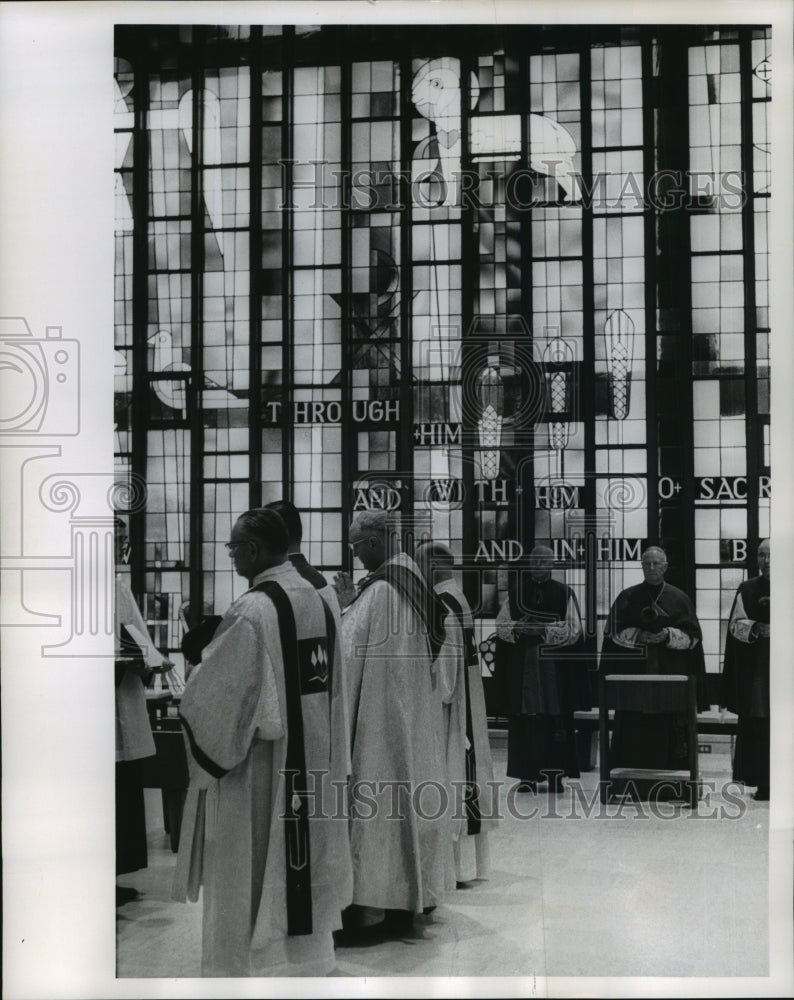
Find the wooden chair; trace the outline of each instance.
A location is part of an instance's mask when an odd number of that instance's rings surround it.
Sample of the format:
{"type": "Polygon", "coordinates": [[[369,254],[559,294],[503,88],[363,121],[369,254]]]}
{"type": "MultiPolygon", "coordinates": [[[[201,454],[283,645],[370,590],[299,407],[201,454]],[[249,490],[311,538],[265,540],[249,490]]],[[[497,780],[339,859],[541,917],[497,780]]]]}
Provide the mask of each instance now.
{"type": "Polygon", "coordinates": [[[600,797],[602,804],[607,802],[612,779],[655,781],[673,781],[687,783],[689,794],[689,804],[694,808],[699,798],[696,678],[688,675],[628,674],[600,676],[599,682],[600,782],[600,797]],[[639,768],[609,768],[609,713],[611,709],[647,713],[675,713],[687,716],[689,771],[639,768]]]}

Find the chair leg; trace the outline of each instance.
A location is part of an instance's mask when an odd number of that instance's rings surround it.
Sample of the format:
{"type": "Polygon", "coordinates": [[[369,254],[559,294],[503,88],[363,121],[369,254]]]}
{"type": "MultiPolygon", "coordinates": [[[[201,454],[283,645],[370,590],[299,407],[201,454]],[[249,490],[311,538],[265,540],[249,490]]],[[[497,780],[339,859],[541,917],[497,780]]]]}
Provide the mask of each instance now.
{"type": "Polygon", "coordinates": [[[693,809],[697,807],[699,796],[699,772],[698,749],[697,714],[697,704],[696,679],[691,675],[688,680],[688,703],[689,757],[690,779],[689,796],[690,804],[693,809]]]}
{"type": "Polygon", "coordinates": [[[166,810],[168,817],[168,830],[171,850],[175,854],[178,850],[182,818],[186,795],[186,791],[182,789],[171,789],[163,792],[167,805],[166,810]]]}
{"type": "Polygon", "coordinates": [[[164,831],[166,835],[170,834],[168,799],[167,791],[164,787],[161,791],[161,795],[163,814],[164,831]]]}
{"type": "Polygon", "coordinates": [[[610,783],[608,713],[608,709],[606,697],[606,685],[603,675],[599,680],[598,688],[599,702],[599,783],[600,802],[605,805],[608,800],[608,794],[610,783]]]}

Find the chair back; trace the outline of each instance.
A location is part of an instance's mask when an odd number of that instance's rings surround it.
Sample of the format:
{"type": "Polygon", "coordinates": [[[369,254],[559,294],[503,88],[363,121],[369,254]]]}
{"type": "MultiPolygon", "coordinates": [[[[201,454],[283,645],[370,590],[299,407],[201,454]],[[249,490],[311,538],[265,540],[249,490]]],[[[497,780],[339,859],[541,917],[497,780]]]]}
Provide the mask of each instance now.
{"type": "Polygon", "coordinates": [[[650,714],[679,712],[685,714],[696,713],[696,686],[694,677],[686,675],[662,674],[615,674],[602,677],[600,685],[600,702],[607,711],[611,709],[646,713],[650,714]]]}

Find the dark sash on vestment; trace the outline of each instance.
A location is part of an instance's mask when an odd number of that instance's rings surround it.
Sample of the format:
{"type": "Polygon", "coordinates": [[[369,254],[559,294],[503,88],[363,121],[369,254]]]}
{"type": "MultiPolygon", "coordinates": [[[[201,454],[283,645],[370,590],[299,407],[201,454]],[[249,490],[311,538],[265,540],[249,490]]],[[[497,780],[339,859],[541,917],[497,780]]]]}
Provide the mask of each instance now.
{"type": "Polygon", "coordinates": [[[437,594],[440,599],[458,620],[464,636],[464,670],[466,731],[468,746],[465,752],[465,763],[466,783],[464,795],[464,803],[467,820],[467,835],[475,835],[481,833],[481,812],[479,804],[479,787],[477,783],[476,757],[471,706],[469,668],[475,666],[479,669],[479,658],[473,627],[466,622],[462,605],[454,596],[445,591],[437,594]]]}
{"type": "Polygon", "coordinates": [[[285,841],[287,932],[289,937],[312,934],[311,865],[306,764],[301,694],[317,693],[327,689],[330,698],[334,643],[334,622],[328,606],[323,602],[326,625],[327,673],[318,665],[316,653],[319,646],[315,638],[299,641],[293,606],[285,590],[276,581],[264,581],[251,589],[264,593],[273,602],[278,619],[285,678],[287,717],[287,742],[285,768],[285,841]],[[307,643],[315,649],[310,654],[307,643]]]}
{"type": "MultiPolygon", "coordinates": [[[[269,598],[273,604],[277,615],[284,670],[287,718],[287,740],[285,766],[285,801],[284,805],[287,930],[288,936],[308,935],[312,933],[311,867],[307,779],[301,695],[328,692],[329,702],[332,688],[335,624],[329,606],[320,598],[325,616],[326,636],[299,639],[292,602],[282,586],[273,580],[263,582],[251,588],[269,598]]],[[[215,778],[219,779],[229,772],[208,757],[197,744],[189,724],[180,716],[194,757],[198,764],[215,778]]]]}
{"type": "Polygon", "coordinates": [[[388,562],[369,574],[359,585],[359,597],[366,588],[378,580],[383,580],[390,584],[408,601],[424,627],[429,641],[432,661],[436,659],[444,640],[444,630],[443,623],[444,607],[438,597],[427,585],[422,577],[407,567],[398,563],[388,562]]]}

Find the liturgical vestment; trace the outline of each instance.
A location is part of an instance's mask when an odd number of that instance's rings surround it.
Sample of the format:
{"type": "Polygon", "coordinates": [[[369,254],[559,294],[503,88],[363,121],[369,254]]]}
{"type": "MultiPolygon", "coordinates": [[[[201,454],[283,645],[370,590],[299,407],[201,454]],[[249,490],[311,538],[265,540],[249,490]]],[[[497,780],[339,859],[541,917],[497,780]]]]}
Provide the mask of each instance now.
{"type": "Polygon", "coordinates": [[[186,685],[180,711],[188,741],[191,773],[174,884],[174,898],[196,900],[203,885],[204,909],[202,971],[204,976],[322,975],[334,968],[332,931],[341,927],[341,910],[351,902],[352,880],[346,822],[337,807],[338,790],[330,786],[335,781],[343,790],[348,750],[341,691],[335,681],[342,653],[332,614],[314,588],[288,562],[257,575],[250,590],[232,604],[186,685]]]}
{"type": "Polygon", "coordinates": [[[578,603],[572,588],[550,577],[543,581],[525,580],[520,603],[512,593],[500,610],[496,620],[496,634],[499,641],[499,691],[502,711],[508,716],[508,744],[507,775],[528,782],[551,780],[554,786],[554,772],[573,777],[580,776],[575,736],[574,711],[590,709],[588,665],[578,603]],[[518,626],[529,626],[533,633],[525,635],[518,626]]]}
{"type": "MultiPolygon", "coordinates": [[[[300,576],[312,585],[328,606],[332,612],[337,633],[341,636],[341,611],[337,594],[333,586],[328,583],[325,577],[308,562],[302,553],[291,553],[288,558],[300,576]]],[[[347,685],[345,664],[343,657],[336,669],[335,681],[340,698],[339,703],[344,716],[344,729],[349,732],[347,685]]],[[[348,751],[345,768],[345,774],[350,775],[351,763],[348,751]]]]}
{"type": "Polygon", "coordinates": [[[745,581],[739,587],[732,607],[726,639],[723,678],[723,703],[738,716],[738,728],[733,769],[734,780],[755,786],[768,793],[770,785],[770,639],[758,634],[757,625],[770,622],[770,582],[768,577],[759,576],[745,581]]]}
{"type": "Polygon", "coordinates": [[[354,878],[353,902],[361,906],[417,912],[441,902],[444,894],[446,853],[449,841],[448,809],[440,813],[445,785],[445,771],[435,709],[430,642],[420,603],[407,595],[428,591],[415,563],[402,552],[380,568],[343,614],[343,651],[346,664],[352,733],[351,818],[350,831],[354,878]]]}
{"type": "Polygon", "coordinates": [[[448,778],[455,807],[452,819],[452,862],[456,882],[486,877],[489,866],[487,831],[495,827],[498,815],[498,792],[494,783],[481,669],[475,638],[473,617],[463,592],[454,580],[444,580],[435,585],[435,591],[448,610],[445,626],[445,639],[435,664],[441,706],[441,726],[448,778]]]}
{"type": "MultiPolygon", "coordinates": [[[[599,668],[601,674],[669,674],[694,675],[697,682],[697,703],[700,710],[707,708],[702,633],[693,604],[683,591],[664,581],[659,585],[653,586],[644,582],[621,592],[612,606],[602,646],[599,668]],[[667,629],[666,641],[659,644],[647,644],[637,641],[642,631],[657,631],[667,629]]],[[[688,765],[688,736],[685,716],[659,711],[643,713],[616,710],[610,752],[610,766],[657,769],[686,769],[688,765]]]]}

